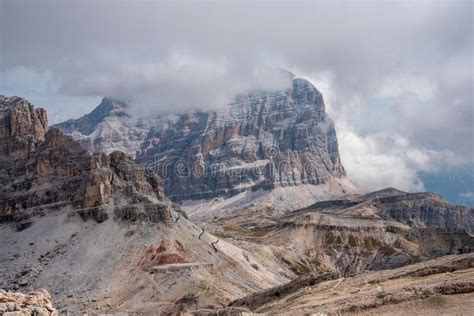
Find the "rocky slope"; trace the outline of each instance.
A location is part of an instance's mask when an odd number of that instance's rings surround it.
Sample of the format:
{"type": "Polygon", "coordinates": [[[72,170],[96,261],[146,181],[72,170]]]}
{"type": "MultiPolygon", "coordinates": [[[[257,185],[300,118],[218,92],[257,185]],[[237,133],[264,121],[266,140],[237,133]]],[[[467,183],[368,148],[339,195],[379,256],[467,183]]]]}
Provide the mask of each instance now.
{"type": "Polygon", "coordinates": [[[310,203],[324,198],[327,190],[323,187],[331,182],[331,196],[339,196],[358,191],[345,177],[345,171],[340,161],[334,124],[326,113],[322,95],[311,83],[303,79],[293,78],[287,89],[279,91],[262,91],[238,96],[233,103],[217,111],[195,112],[176,115],[163,115],[154,119],[141,119],[142,123],[133,125],[133,120],[127,112],[127,106],[119,101],[106,99],[91,113],[77,120],[70,120],[56,126],[80,141],[87,150],[101,150],[109,152],[118,146],[127,148],[133,154],[141,142],[135,160],[163,178],[166,195],[174,201],[195,200],[207,200],[217,197],[230,197],[243,192],[267,191],[274,188],[304,186],[310,203]]]}
{"type": "MultiPolygon", "coordinates": [[[[238,245],[251,251],[257,251],[259,246],[268,246],[275,255],[296,274],[334,271],[346,276],[368,270],[391,269],[424,260],[450,254],[471,253],[474,249],[474,208],[448,205],[439,195],[431,193],[408,194],[394,189],[387,189],[365,195],[351,196],[344,200],[336,200],[319,202],[309,207],[282,215],[270,208],[263,209],[249,208],[227,214],[216,215],[207,222],[207,229],[222,237],[237,241],[238,245]]],[[[192,214],[191,219],[196,215],[192,214]]]]}
{"type": "Polygon", "coordinates": [[[263,313],[293,315],[311,314],[350,315],[400,315],[405,314],[442,315],[470,315],[474,306],[474,254],[449,256],[392,270],[387,270],[375,272],[367,272],[348,278],[339,278],[333,275],[312,276],[300,278],[288,284],[263,291],[232,302],[226,311],[250,311],[258,313],[263,313]]]}

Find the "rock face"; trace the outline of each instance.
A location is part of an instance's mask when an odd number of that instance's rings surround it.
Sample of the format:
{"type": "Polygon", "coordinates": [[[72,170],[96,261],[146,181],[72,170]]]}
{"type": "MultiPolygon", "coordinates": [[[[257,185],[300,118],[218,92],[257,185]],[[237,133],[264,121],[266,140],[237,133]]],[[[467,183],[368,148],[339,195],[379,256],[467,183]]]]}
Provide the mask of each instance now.
{"type": "Polygon", "coordinates": [[[334,124],[325,112],[325,105],[321,93],[307,81],[302,79],[293,79],[290,87],[284,91],[255,93],[237,97],[235,103],[219,112],[194,113],[182,115],[176,123],[165,129],[155,129],[150,132],[137,157],[137,161],[149,167],[153,166],[156,172],[164,178],[166,194],[174,200],[203,199],[234,194],[245,190],[270,189],[280,186],[296,186],[302,184],[325,184],[330,177],[339,178],[346,176],[339,157],[338,146],[334,124]]]}
{"type": "Polygon", "coordinates": [[[0,105],[0,138],[1,142],[0,163],[1,168],[0,179],[0,220],[27,223],[30,213],[40,212],[43,208],[60,207],[69,204],[81,210],[85,217],[89,215],[99,221],[106,219],[107,215],[103,208],[111,203],[117,207],[128,204],[146,203],[159,205],[165,211],[167,201],[164,197],[161,179],[154,174],[146,175],[142,167],[135,165],[132,157],[117,150],[109,155],[101,153],[92,155],[85,150],[70,136],[65,135],[57,128],[47,129],[47,117],[44,109],[36,109],[23,98],[2,98],[0,105]]]}
{"type": "Polygon", "coordinates": [[[392,189],[386,189],[365,195],[350,196],[345,199],[318,202],[308,207],[281,216],[271,208],[262,211],[247,209],[233,213],[231,217],[217,216],[209,220],[210,225],[217,226],[216,232],[225,236],[248,242],[274,246],[276,255],[299,275],[315,272],[337,271],[345,276],[360,273],[366,270],[392,269],[424,260],[446,255],[470,253],[474,251],[474,208],[449,205],[439,195],[432,193],[407,193],[392,189]]]}
{"type": "Polygon", "coordinates": [[[40,141],[44,140],[47,128],[47,118],[46,111],[40,108],[36,109],[26,100],[16,97],[8,98],[0,95],[0,154],[12,157],[28,155],[32,153],[40,141]]]}
{"type": "Polygon", "coordinates": [[[13,316],[19,315],[23,316],[33,316],[37,315],[46,316],[50,315],[53,316],[57,316],[58,314],[57,310],[52,305],[50,294],[45,290],[41,290],[27,294],[16,292],[8,292],[0,289],[0,315],[13,316]]]}
{"type": "MultiPolygon", "coordinates": [[[[293,186],[326,184],[331,179],[345,179],[345,172],[340,160],[336,134],[333,122],[326,113],[322,94],[306,79],[292,78],[287,89],[276,91],[261,91],[238,96],[233,103],[217,111],[197,112],[174,115],[163,115],[154,119],[135,119],[142,123],[133,125],[125,104],[111,99],[106,99],[91,113],[77,120],[70,120],[56,126],[77,139],[86,149],[110,152],[118,146],[128,148],[128,152],[133,154],[140,144],[135,160],[163,178],[167,196],[174,200],[208,199],[219,196],[231,196],[243,191],[293,186]]],[[[354,186],[348,186],[345,193],[354,193],[354,186]]]]}
{"type": "Polygon", "coordinates": [[[411,193],[404,192],[391,188],[387,188],[382,190],[355,197],[348,197],[343,200],[339,200],[319,202],[299,212],[309,211],[345,210],[353,212],[360,209],[360,214],[366,212],[366,216],[374,215],[371,211],[375,212],[379,218],[389,220],[394,220],[414,228],[440,229],[452,232],[463,231],[469,234],[474,234],[474,208],[448,204],[440,195],[431,192],[411,193]]]}

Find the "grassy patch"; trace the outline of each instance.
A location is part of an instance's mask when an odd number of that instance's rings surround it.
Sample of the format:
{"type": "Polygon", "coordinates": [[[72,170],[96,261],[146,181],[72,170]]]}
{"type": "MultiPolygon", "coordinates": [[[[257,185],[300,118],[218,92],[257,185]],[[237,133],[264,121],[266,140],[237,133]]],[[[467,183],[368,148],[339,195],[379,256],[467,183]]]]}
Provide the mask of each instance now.
{"type": "Polygon", "coordinates": [[[222,227],[224,231],[224,232],[242,235],[250,237],[260,237],[264,236],[269,232],[271,231],[271,228],[260,228],[248,229],[243,227],[237,226],[231,225],[233,226],[224,226],[222,227]]]}
{"type": "Polygon", "coordinates": [[[357,242],[355,237],[351,234],[348,237],[348,243],[351,247],[355,247],[357,246],[357,242]]]}

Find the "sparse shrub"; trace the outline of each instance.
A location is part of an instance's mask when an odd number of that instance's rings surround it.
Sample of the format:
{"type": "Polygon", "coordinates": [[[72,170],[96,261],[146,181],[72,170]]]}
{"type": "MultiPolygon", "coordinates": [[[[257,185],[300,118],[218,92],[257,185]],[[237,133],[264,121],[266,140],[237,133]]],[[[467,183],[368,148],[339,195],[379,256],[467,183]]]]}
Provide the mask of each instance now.
{"type": "Polygon", "coordinates": [[[379,251],[383,253],[384,255],[389,256],[395,253],[396,252],[394,248],[390,245],[386,244],[382,244],[379,248],[379,251]]]}
{"type": "Polygon", "coordinates": [[[253,264],[252,262],[251,267],[258,271],[259,269],[258,265],[254,263],[253,264]]]}
{"type": "Polygon", "coordinates": [[[356,247],[357,245],[356,239],[355,238],[351,233],[348,237],[348,244],[352,247],[356,247]]]}
{"type": "Polygon", "coordinates": [[[333,234],[329,231],[327,231],[325,235],[325,241],[327,245],[330,245],[334,243],[335,242],[335,238],[333,234]]]}

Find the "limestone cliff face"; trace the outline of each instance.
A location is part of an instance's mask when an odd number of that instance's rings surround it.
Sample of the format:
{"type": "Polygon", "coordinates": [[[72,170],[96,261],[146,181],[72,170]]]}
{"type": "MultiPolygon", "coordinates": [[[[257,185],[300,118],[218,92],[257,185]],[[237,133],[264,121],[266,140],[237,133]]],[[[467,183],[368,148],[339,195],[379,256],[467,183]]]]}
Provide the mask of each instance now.
{"type": "Polygon", "coordinates": [[[14,97],[0,99],[0,174],[0,221],[26,221],[32,214],[41,213],[41,209],[56,209],[66,205],[71,205],[77,209],[82,209],[81,213],[84,218],[92,217],[100,222],[108,217],[104,207],[110,205],[119,208],[124,205],[145,204],[158,205],[160,209],[165,209],[169,203],[164,197],[162,180],[153,174],[145,174],[144,169],[134,164],[132,157],[122,152],[116,151],[108,155],[103,153],[91,154],[85,150],[70,136],[64,134],[57,128],[48,129],[46,112],[42,109],[36,109],[24,99],[14,97]]]}
{"type": "Polygon", "coordinates": [[[39,141],[44,140],[47,128],[47,118],[46,111],[40,107],[36,109],[26,100],[16,97],[8,98],[4,96],[0,96],[0,154],[14,157],[18,155],[27,155],[33,152],[39,141]]]}
{"type": "MultiPolygon", "coordinates": [[[[160,116],[153,118],[132,118],[128,113],[129,107],[123,102],[107,98],[91,113],[76,120],[70,120],[56,126],[79,141],[83,147],[92,152],[98,150],[109,153],[118,148],[136,156],[136,161],[163,178],[167,196],[174,200],[207,199],[219,196],[230,196],[243,191],[308,184],[313,185],[325,184],[331,179],[336,181],[346,176],[340,160],[334,123],[326,113],[322,94],[307,80],[297,78],[290,80],[288,88],[277,91],[260,91],[237,96],[233,103],[216,111],[194,112],[160,116]]],[[[354,193],[354,187],[350,186],[345,193],[354,193]]]]}
{"type": "Polygon", "coordinates": [[[341,178],[346,175],[340,160],[336,134],[333,122],[326,114],[324,101],[320,92],[305,79],[293,79],[290,87],[283,91],[254,93],[237,97],[234,103],[219,111],[182,114],[177,122],[166,128],[155,128],[150,131],[137,156],[137,161],[154,170],[164,178],[166,195],[175,200],[199,199],[230,195],[246,190],[271,189],[280,186],[297,186],[301,184],[323,185],[331,178],[341,178]]]}

